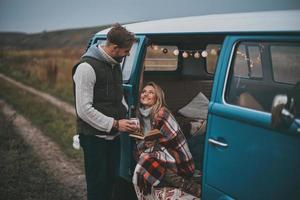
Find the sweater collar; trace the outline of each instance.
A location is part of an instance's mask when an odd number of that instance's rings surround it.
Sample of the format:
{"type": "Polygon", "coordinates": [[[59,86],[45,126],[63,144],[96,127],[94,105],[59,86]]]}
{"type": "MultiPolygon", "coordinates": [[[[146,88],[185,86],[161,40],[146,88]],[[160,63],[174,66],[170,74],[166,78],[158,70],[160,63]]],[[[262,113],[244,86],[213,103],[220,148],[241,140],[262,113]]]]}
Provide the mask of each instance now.
{"type": "Polygon", "coordinates": [[[108,54],[107,54],[103,48],[99,45],[98,44],[98,48],[100,52],[104,58],[107,62],[113,65],[115,65],[119,64],[117,61],[108,54]]]}
{"type": "Polygon", "coordinates": [[[149,117],[151,109],[153,108],[151,107],[146,109],[142,107],[138,109],[140,110],[140,112],[143,117],[149,117]]]}

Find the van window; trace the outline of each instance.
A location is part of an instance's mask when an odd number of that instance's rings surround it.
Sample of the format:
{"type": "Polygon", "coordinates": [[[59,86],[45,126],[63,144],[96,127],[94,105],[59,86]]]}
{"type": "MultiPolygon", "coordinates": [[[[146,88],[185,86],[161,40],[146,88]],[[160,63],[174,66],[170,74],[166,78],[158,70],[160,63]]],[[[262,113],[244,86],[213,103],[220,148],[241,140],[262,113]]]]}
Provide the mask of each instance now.
{"type": "Polygon", "coordinates": [[[233,56],[231,67],[226,90],[225,100],[230,104],[237,105],[239,106],[261,111],[270,112],[273,99],[276,94],[287,94],[300,79],[300,44],[290,43],[284,42],[242,42],[237,44],[233,56]]]}
{"type": "MultiPolygon", "coordinates": [[[[253,42],[249,43],[245,42],[241,42],[236,45],[231,65],[230,74],[228,81],[225,99],[228,103],[252,109],[263,111],[269,110],[271,103],[272,94],[268,91],[268,86],[273,87],[272,84],[264,84],[262,68],[261,56],[267,48],[262,44],[253,42]],[[265,95],[269,95],[268,97],[265,95]]],[[[271,70],[270,66],[265,66],[269,70],[271,70]]]]}
{"type": "Polygon", "coordinates": [[[300,61],[300,44],[296,45],[293,45],[286,44],[282,45],[272,45],[270,46],[270,50],[273,68],[273,74],[274,80],[280,82],[285,83],[294,84],[298,81],[300,81],[300,69],[299,65],[300,61]]]}
{"type": "Polygon", "coordinates": [[[217,62],[218,59],[221,46],[220,44],[208,44],[206,47],[206,52],[208,53],[206,59],[206,69],[208,73],[213,74],[215,73],[215,70],[217,62]]]}
{"type": "Polygon", "coordinates": [[[175,46],[157,45],[153,44],[148,47],[147,46],[147,51],[144,63],[145,67],[145,71],[174,71],[177,69],[178,63],[178,53],[177,55],[178,48],[175,46]]]}
{"type": "Polygon", "coordinates": [[[135,58],[136,56],[138,44],[136,41],[132,46],[132,47],[130,51],[130,55],[125,58],[121,64],[123,76],[123,81],[128,81],[130,77],[133,67],[135,58]]]}
{"type": "Polygon", "coordinates": [[[247,78],[262,78],[262,68],[261,61],[260,50],[258,45],[250,44],[245,44],[241,43],[238,47],[238,48],[235,54],[234,69],[234,75],[237,76],[247,78]]]}

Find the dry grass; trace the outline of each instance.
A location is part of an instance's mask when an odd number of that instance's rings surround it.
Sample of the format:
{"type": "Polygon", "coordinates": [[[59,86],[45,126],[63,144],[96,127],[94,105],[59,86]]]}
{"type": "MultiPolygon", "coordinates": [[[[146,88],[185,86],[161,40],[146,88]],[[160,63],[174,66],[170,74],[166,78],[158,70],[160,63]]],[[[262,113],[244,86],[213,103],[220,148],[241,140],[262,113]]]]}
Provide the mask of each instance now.
{"type": "Polygon", "coordinates": [[[63,49],[33,50],[16,50],[2,51],[0,54],[0,72],[5,74],[13,78],[38,89],[49,93],[65,101],[69,102],[73,102],[72,85],[71,72],[73,65],[77,63],[85,48],[77,49],[69,49],[65,48],[63,49]]]}

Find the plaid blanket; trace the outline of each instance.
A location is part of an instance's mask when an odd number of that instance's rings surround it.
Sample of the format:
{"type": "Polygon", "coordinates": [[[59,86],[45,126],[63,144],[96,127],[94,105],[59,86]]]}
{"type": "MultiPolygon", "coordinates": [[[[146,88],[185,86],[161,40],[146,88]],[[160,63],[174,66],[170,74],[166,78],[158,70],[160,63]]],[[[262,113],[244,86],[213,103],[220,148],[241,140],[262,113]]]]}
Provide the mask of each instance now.
{"type": "Polygon", "coordinates": [[[156,186],[161,182],[167,169],[181,176],[186,177],[191,177],[194,172],[194,163],[190,151],[188,147],[187,142],[179,126],[175,119],[169,111],[165,108],[161,108],[160,110],[154,118],[152,126],[152,129],[158,129],[162,132],[163,137],[159,139],[155,146],[151,148],[146,149],[143,145],[139,145],[137,148],[139,156],[138,162],[134,174],[133,179],[133,183],[137,185],[142,188],[156,186]]]}

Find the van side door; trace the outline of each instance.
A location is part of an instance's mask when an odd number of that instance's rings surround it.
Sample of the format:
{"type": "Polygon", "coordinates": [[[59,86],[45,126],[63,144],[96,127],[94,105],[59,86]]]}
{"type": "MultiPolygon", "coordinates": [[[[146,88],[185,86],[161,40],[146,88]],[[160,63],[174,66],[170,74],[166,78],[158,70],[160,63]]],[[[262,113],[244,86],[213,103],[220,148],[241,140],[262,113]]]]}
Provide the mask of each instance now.
{"type": "MultiPolygon", "coordinates": [[[[122,66],[123,80],[124,96],[128,105],[128,110],[127,117],[129,118],[133,116],[137,104],[139,92],[140,78],[142,72],[143,64],[142,64],[147,43],[147,38],[142,35],[136,35],[136,42],[133,46],[130,52],[130,55],[126,57],[122,66]]],[[[121,137],[121,149],[119,175],[127,180],[131,181],[131,177],[136,163],[133,159],[133,140],[126,134],[121,134],[120,139],[121,137]]]]}
{"type": "Polygon", "coordinates": [[[219,59],[215,75],[211,100],[209,108],[207,134],[205,146],[202,199],[206,200],[213,199],[241,199],[245,200],[260,199],[300,199],[300,136],[294,128],[286,129],[275,129],[271,127],[271,107],[274,96],[278,94],[288,94],[300,79],[300,35],[288,35],[236,36],[229,36],[225,39],[219,59]]]}

